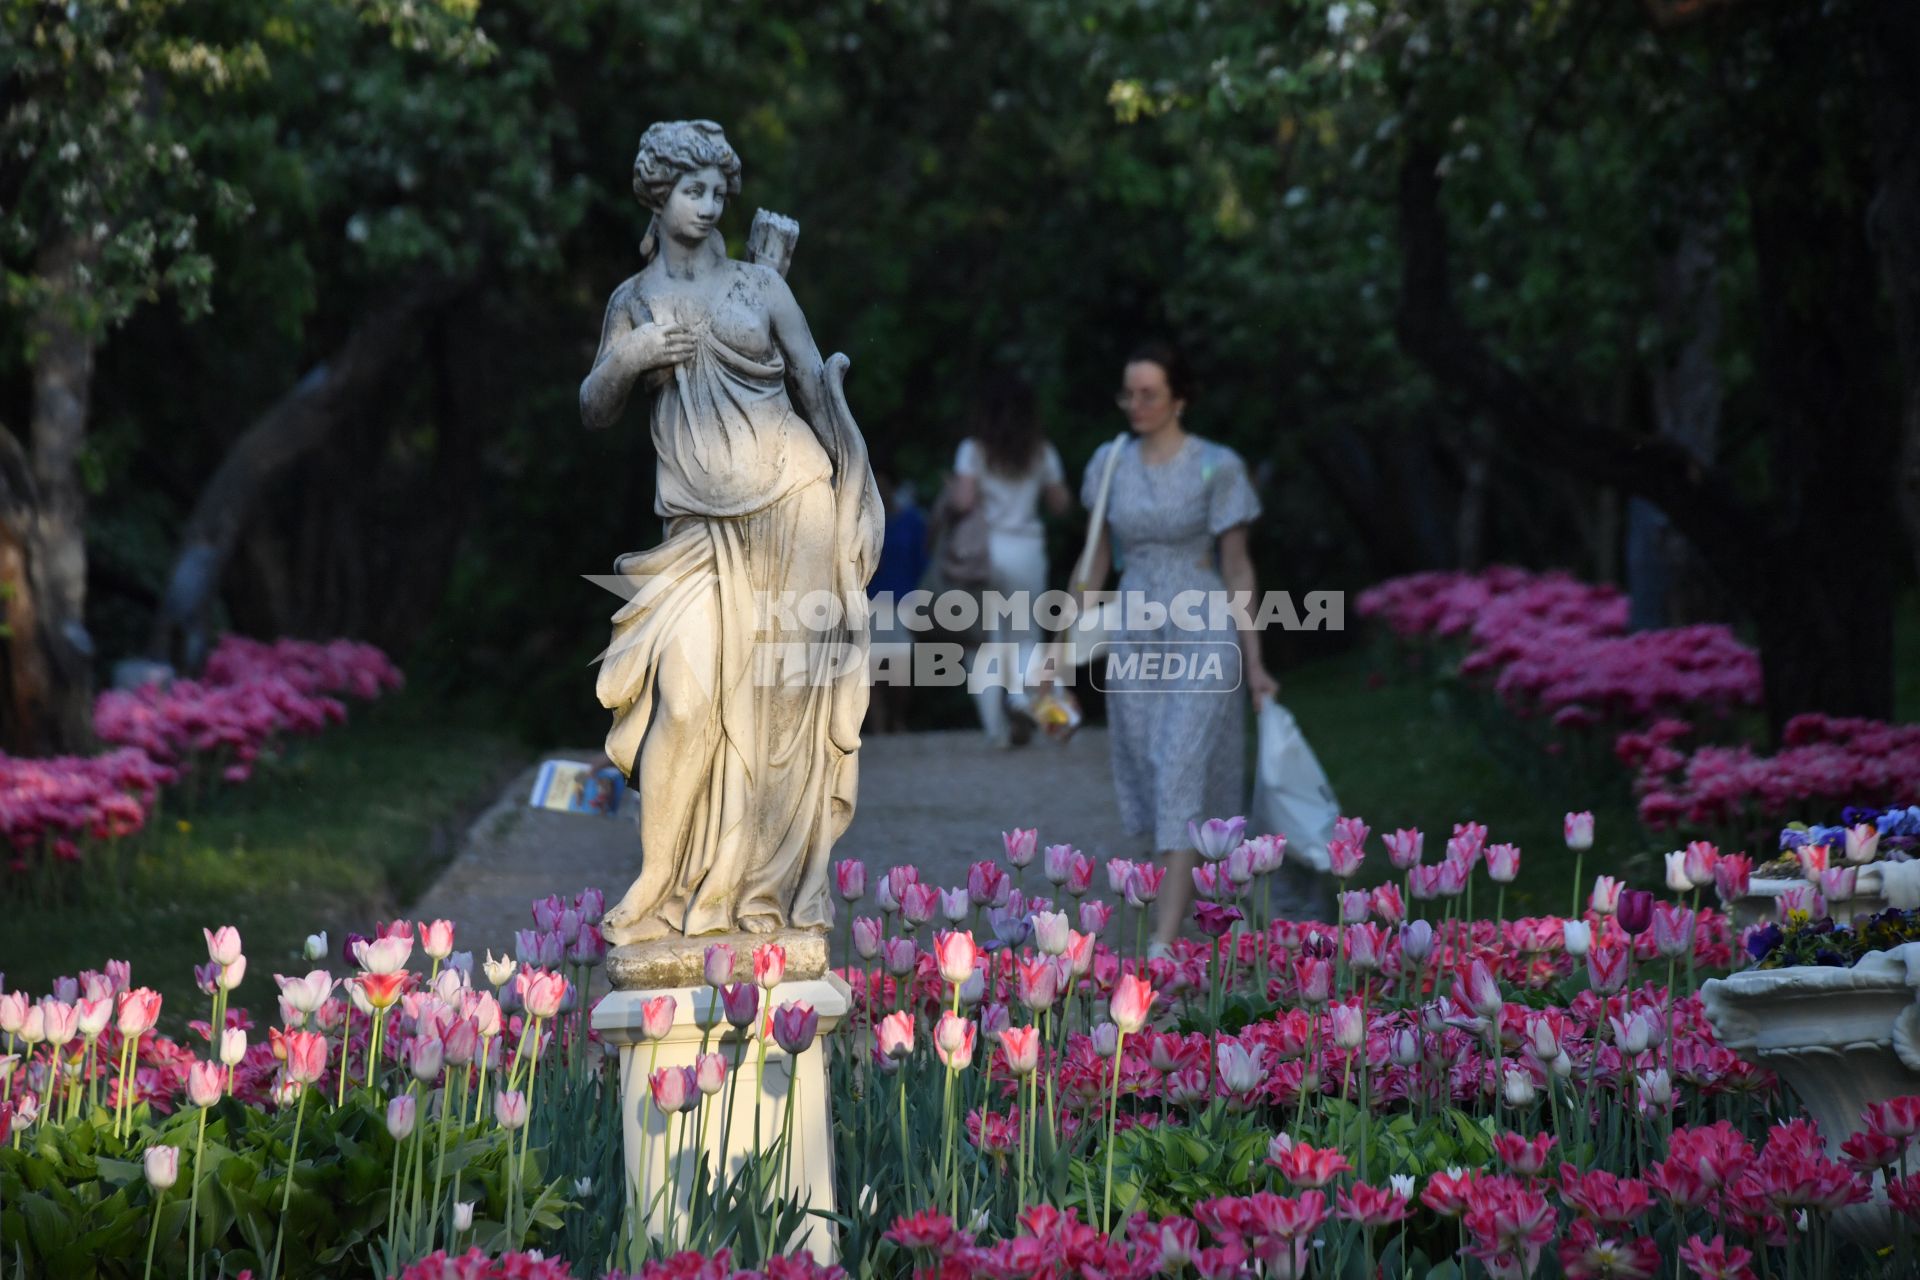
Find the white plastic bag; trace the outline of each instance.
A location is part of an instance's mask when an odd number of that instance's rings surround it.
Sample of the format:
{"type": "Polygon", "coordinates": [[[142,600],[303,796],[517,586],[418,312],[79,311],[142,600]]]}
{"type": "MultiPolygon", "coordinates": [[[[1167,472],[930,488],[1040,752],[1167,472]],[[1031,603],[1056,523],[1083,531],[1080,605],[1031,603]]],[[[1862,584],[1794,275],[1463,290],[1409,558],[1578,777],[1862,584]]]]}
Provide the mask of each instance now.
{"type": "Polygon", "coordinates": [[[1271,697],[1261,705],[1258,722],[1258,760],[1249,832],[1286,836],[1286,860],[1302,862],[1324,873],[1329,867],[1328,845],[1339,813],[1338,804],[1325,773],[1291,713],[1271,697]]]}

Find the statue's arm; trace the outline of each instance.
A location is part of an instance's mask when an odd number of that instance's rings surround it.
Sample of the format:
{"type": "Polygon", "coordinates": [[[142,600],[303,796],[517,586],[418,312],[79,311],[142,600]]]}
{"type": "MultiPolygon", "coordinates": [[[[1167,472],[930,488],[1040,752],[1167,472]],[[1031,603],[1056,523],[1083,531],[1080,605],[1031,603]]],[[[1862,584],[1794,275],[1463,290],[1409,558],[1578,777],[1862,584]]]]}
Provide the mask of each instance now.
{"type": "Polygon", "coordinates": [[[590,429],[601,429],[617,421],[626,406],[634,382],[642,371],[633,345],[626,340],[635,329],[628,303],[632,285],[630,280],[617,288],[610,299],[603,324],[602,336],[592,368],[580,387],[580,407],[583,424],[590,429]]]}
{"type": "Polygon", "coordinates": [[[774,339],[784,354],[794,387],[800,399],[803,415],[817,432],[827,429],[827,403],[824,378],[824,363],[799,306],[785,280],[771,269],[763,268],[768,308],[774,339]]]}

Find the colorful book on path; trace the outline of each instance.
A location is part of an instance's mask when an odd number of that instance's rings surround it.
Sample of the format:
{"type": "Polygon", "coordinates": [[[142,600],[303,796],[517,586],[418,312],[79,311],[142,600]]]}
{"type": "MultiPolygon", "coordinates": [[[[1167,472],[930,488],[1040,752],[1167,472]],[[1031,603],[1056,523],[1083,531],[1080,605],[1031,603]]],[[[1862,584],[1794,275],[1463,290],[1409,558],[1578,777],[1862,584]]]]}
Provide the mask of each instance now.
{"type": "Polygon", "coordinates": [[[623,779],[617,770],[610,766],[597,769],[581,762],[565,760],[548,760],[542,764],[529,802],[532,807],[561,811],[612,816],[619,811],[625,789],[623,779]]]}

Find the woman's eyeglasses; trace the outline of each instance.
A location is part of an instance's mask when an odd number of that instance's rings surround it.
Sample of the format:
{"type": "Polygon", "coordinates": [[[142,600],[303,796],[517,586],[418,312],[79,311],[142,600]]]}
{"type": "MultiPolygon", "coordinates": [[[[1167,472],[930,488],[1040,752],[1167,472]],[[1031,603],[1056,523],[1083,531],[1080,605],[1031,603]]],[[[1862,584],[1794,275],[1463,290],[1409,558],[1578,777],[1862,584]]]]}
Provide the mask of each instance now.
{"type": "Polygon", "coordinates": [[[1129,391],[1123,389],[1116,394],[1115,401],[1117,407],[1124,410],[1137,403],[1148,407],[1165,401],[1165,392],[1156,389],[1129,391]]]}

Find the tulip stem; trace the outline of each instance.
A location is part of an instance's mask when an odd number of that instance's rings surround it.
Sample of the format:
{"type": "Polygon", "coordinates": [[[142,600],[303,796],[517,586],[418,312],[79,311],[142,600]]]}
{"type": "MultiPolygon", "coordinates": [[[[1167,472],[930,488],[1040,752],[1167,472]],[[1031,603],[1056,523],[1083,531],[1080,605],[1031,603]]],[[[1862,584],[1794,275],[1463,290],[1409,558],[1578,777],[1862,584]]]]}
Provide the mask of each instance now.
{"type": "Polygon", "coordinates": [[[1117,1104],[1125,1031],[1116,1029],[1116,1041],[1110,1095],[1109,1119],[1106,1148],[1105,1184],[1101,1222],[1103,1235],[1111,1235],[1110,1213],[1111,1209],[1115,1137],[1117,1122],[1117,1104]]]}
{"type": "Polygon", "coordinates": [[[208,1107],[202,1106],[198,1118],[195,1151],[191,1172],[187,1257],[190,1276],[197,1278],[200,1270],[196,1250],[197,1202],[208,1107]]]}
{"type": "Polygon", "coordinates": [[[437,1128],[437,1150],[431,1198],[431,1208],[427,1241],[430,1245],[436,1238],[443,1180],[448,1122],[450,1118],[447,1105],[448,1093],[443,1085],[441,1092],[441,1111],[437,1128]]]}
{"type": "Polygon", "coordinates": [[[336,1107],[342,1107],[344,1103],[344,1094],[349,1071],[348,1062],[354,1007],[350,998],[346,1002],[345,1017],[343,1025],[341,1050],[336,1085],[336,1107]]]}
{"type": "Polygon", "coordinates": [[[387,1223],[387,1237],[390,1248],[395,1235],[396,1225],[396,1214],[399,1197],[399,1169],[404,1160],[405,1149],[401,1143],[396,1143],[390,1174],[389,1211],[387,1223]]]}
{"type": "Polygon", "coordinates": [[[159,1189],[154,1197],[149,1242],[146,1255],[145,1276],[150,1280],[153,1268],[153,1260],[159,1225],[160,1213],[165,1197],[165,1189],[159,1189]]]}
{"type": "Polygon", "coordinates": [[[286,1186],[283,1190],[282,1204],[268,1280],[277,1280],[285,1231],[286,1221],[297,1160],[298,1145],[304,1116],[304,1105],[307,1092],[306,1084],[301,1084],[296,1109],[296,1122],[289,1154],[286,1186]]]}
{"type": "Polygon", "coordinates": [[[367,1062],[366,1087],[372,1091],[381,1048],[385,1009],[376,1009],[373,1018],[372,1030],[370,1034],[367,1062]]]}

